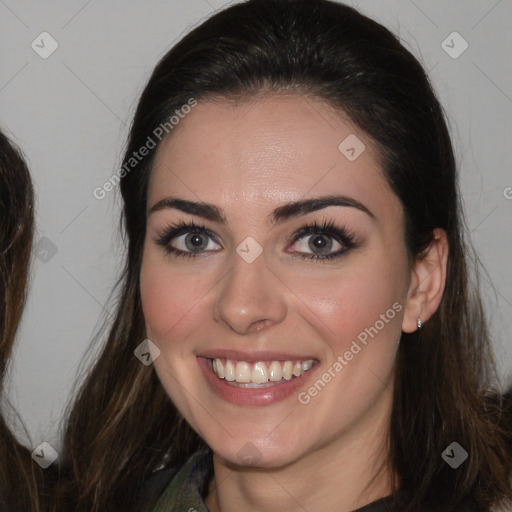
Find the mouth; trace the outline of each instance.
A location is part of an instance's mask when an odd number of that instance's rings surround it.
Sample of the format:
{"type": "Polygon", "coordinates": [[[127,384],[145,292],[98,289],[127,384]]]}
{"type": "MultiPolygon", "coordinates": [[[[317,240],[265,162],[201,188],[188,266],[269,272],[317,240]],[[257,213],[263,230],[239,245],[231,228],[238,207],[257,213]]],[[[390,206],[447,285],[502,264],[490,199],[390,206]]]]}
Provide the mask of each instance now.
{"type": "Polygon", "coordinates": [[[225,353],[210,353],[197,356],[197,360],[207,383],[212,391],[220,398],[235,405],[246,405],[257,406],[268,405],[282,400],[298,392],[303,387],[320,365],[318,360],[310,357],[304,358],[289,355],[264,353],[250,355],[232,351],[222,351],[225,353]]]}
{"type": "Polygon", "coordinates": [[[315,359],[299,360],[277,360],[252,362],[222,358],[209,358],[208,361],[213,372],[219,379],[223,379],[230,385],[235,387],[250,388],[259,388],[268,387],[284,383],[301,376],[312,368],[315,363],[315,359]]]}

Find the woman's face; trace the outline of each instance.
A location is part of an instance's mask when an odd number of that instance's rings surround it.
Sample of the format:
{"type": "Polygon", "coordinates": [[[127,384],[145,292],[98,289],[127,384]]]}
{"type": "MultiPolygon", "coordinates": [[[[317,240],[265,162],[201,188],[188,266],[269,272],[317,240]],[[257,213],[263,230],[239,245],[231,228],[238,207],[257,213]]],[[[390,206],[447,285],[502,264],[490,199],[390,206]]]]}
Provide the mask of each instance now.
{"type": "Polygon", "coordinates": [[[183,416],[219,455],[231,462],[269,467],[283,465],[354,438],[374,435],[376,425],[385,425],[391,406],[393,368],[411,274],[404,242],[403,212],[399,201],[386,182],[368,136],[322,101],[282,95],[236,105],[210,102],[200,103],[184,118],[159,148],[149,187],[147,228],[141,273],[141,293],[148,338],[162,351],[153,363],[163,386],[183,416]],[[184,223],[196,225],[171,233],[172,226],[184,223]],[[308,231],[298,231],[305,226],[314,226],[308,231]]]}

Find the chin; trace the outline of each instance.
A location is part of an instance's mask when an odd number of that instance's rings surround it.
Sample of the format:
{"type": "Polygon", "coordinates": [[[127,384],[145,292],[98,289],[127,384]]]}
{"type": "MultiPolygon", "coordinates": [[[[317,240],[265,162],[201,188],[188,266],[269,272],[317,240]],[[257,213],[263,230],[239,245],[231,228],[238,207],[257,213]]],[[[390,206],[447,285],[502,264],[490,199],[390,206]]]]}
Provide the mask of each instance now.
{"type": "Polygon", "coordinates": [[[252,468],[278,468],[286,466],[300,458],[305,454],[294,448],[285,442],[281,442],[277,445],[265,445],[265,439],[260,443],[254,438],[250,441],[235,443],[241,447],[234,450],[227,448],[225,444],[217,448],[214,444],[210,446],[215,454],[226,462],[229,466],[252,468]]]}

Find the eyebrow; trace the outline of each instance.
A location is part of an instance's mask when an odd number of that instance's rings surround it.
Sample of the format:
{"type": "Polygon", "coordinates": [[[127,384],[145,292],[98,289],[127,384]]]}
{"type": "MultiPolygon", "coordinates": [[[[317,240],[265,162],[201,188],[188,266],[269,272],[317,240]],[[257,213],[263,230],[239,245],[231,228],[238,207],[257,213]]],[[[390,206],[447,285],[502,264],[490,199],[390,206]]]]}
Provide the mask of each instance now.
{"type": "MultiPolygon", "coordinates": [[[[268,216],[271,225],[275,225],[283,222],[293,217],[299,217],[331,206],[350,207],[357,209],[365,213],[374,220],[376,219],[375,215],[365,206],[360,202],[350,197],[341,195],[327,195],[324,196],[291,202],[287,203],[276,208],[268,216]]],[[[226,223],[226,217],[222,209],[214,205],[204,202],[197,202],[175,197],[169,197],[159,201],[149,209],[148,215],[167,208],[174,209],[225,225],[226,223]]]]}

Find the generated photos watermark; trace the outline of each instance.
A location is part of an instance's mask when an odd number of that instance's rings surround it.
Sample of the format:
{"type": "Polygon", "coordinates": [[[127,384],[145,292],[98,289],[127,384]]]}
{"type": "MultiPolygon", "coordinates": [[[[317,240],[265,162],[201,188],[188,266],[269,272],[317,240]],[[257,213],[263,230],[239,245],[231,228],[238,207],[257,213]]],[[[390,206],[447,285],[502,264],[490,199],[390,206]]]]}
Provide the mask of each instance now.
{"type": "Polygon", "coordinates": [[[119,184],[121,179],[131,172],[157,145],[168,134],[185,118],[198,103],[195,98],[190,98],[187,102],[174,112],[168,119],[153,130],[152,134],[148,136],[144,144],[138,150],[133,152],[130,158],[126,161],[122,167],[100,186],[96,187],[93,191],[93,196],[98,200],[103,200],[109,192],[110,192],[119,184]]]}
{"type": "Polygon", "coordinates": [[[341,355],[338,356],[333,364],[305,391],[298,393],[298,400],[301,404],[306,405],[324,389],[326,385],[342,371],[356,355],[360,353],[364,347],[368,344],[369,338],[373,339],[397,314],[402,311],[403,307],[400,303],[396,302],[385,313],[380,315],[379,319],[371,326],[366,328],[357,335],[357,339],[352,340],[350,348],[341,355]]]}

